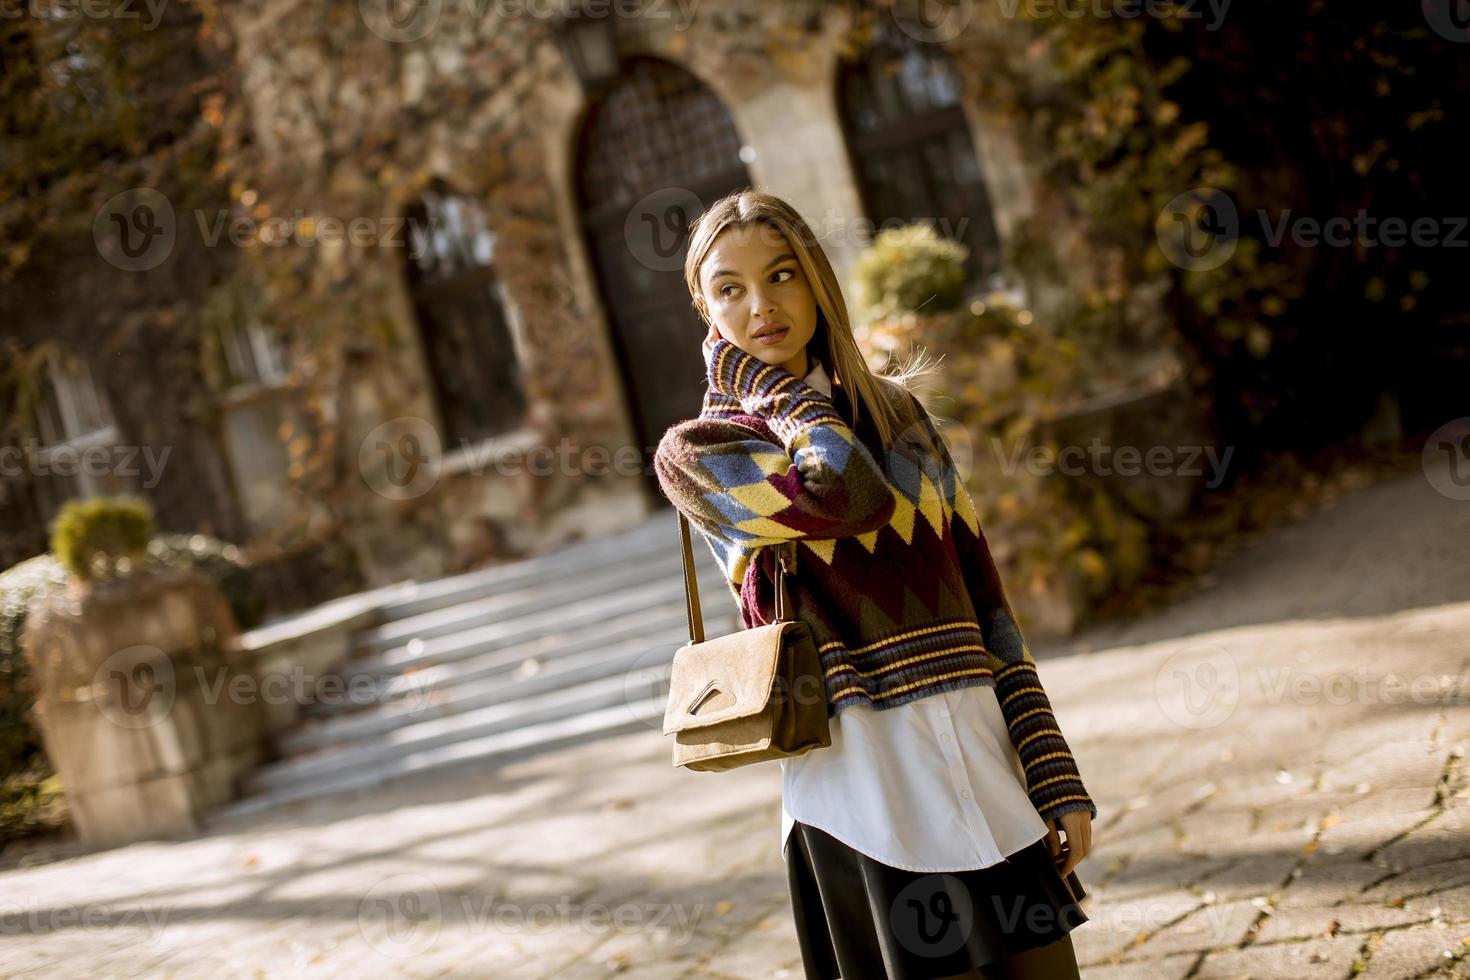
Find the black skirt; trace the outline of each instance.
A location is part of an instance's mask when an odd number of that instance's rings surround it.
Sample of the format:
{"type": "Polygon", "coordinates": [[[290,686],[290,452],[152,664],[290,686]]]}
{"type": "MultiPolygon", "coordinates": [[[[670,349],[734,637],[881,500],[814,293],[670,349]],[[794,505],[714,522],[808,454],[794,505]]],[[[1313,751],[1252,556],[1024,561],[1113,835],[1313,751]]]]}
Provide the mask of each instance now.
{"type": "Polygon", "coordinates": [[[788,879],[806,977],[810,980],[926,980],[958,974],[1055,941],[1088,920],[1078,902],[1087,896],[1074,871],[1060,875],[1043,838],[987,868],[947,872],[918,872],[894,868],[856,850],[818,828],[795,821],[785,851],[788,879]]]}

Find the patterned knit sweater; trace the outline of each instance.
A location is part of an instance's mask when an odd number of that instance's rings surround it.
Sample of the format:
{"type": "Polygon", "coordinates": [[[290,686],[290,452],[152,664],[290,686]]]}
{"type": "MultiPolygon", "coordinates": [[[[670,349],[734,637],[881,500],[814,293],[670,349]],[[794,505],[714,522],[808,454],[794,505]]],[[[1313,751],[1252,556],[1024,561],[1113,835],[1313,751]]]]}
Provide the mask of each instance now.
{"type": "Polygon", "coordinates": [[[836,385],[830,398],[781,366],[769,365],[721,337],[712,347],[702,413],[666,430],[653,460],[663,493],[702,534],[723,570],[747,628],[774,620],[774,560],[777,550],[788,556],[788,580],[797,616],[809,625],[821,657],[830,713],[861,703],[879,711],[947,690],[977,685],[994,686],[1027,779],[1028,794],[1045,820],[1076,809],[1097,813],[1054,715],[1028,647],[1017,626],[971,500],[943,440],[919,400],[895,383],[880,383],[911,424],[886,448],[866,415],[854,429],[849,396],[836,385]]]}

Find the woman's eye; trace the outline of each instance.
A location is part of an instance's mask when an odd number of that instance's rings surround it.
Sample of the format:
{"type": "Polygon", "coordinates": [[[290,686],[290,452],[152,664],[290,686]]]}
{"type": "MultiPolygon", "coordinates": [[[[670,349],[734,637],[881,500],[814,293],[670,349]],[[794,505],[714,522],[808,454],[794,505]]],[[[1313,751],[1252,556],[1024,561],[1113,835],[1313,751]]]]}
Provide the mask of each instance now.
{"type": "MultiPolygon", "coordinates": [[[[730,295],[730,290],[737,290],[739,287],[735,284],[731,283],[723,286],[718,289],[718,295],[724,299],[728,299],[730,295]]],[[[772,273],[772,280],[776,282],[776,277],[783,276],[790,278],[794,278],[796,274],[795,270],[789,269],[781,269],[772,273]]]]}

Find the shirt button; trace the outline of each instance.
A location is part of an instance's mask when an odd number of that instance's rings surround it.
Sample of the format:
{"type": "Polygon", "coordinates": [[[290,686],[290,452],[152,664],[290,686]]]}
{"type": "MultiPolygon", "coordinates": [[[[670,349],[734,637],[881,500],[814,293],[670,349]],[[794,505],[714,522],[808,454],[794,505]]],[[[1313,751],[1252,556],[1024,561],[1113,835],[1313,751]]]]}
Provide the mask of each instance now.
{"type": "Polygon", "coordinates": [[[947,732],[941,735],[942,740],[947,742],[951,740],[951,735],[947,732]]]}
{"type": "Polygon", "coordinates": [[[971,794],[969,790],[965,790],[961,792],[961,797],[967,800],[971,798],[971,794]]]}

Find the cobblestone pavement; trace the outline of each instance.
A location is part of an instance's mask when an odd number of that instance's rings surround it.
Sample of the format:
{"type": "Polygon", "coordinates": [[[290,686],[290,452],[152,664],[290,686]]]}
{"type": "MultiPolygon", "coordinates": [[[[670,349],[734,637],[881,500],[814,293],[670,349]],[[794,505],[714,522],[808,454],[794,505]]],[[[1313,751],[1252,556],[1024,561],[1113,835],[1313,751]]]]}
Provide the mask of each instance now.
{"type": "MultiPolygon", "coordinates": [[[[1100,811],[1092,853],[1080,866],[1090,921],[1073,933],[1086,978],[1470,976],[1470,709],[1470,584],[1463,549],[1470,536],[1470,508],[1436,495],[1418,474],[1357,491],[1308,521],[1259,541],[1219,571],[1215,585],[1151,621],[1088,634],[1042,662],[1042,673],[1100,811]]],[[[801,977],[779,845],[779,771],[774,764],[719,774],[682,773],[669,765],[667,740],[651,730],[521,763],[493,774],[407,785],[360,799],[333,800],[225,826],[187,840],[89,852],[70,844],[7,855],[0,876],[0,976],[347,977],[801,977]]]]}

